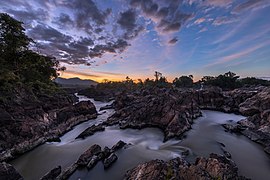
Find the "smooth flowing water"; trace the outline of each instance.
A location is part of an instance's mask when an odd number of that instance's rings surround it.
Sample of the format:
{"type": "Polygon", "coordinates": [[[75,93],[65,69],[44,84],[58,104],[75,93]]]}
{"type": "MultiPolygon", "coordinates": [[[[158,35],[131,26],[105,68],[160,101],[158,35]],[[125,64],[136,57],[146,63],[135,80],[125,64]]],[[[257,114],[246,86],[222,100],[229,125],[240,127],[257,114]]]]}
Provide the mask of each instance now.
{"type": "MultiPolygon", "coordinates": [[[[100,123],[106,120],[113,112],[113,110],[101,111],[97,119],[85,122],[77,126],[71,131],[67,133],[62,137],[60,143],[47,143],[38,147],[15,160],[11,162],[19,172],[23,175],[26,180],[34,180],[38,179],[51,169],[59,165],[65,168],[74,163],[81,154],[93,144],[98,144],[103,147],[107,146],[111,147],[120,140],[130,144],[128,148],[117,151],[118,160],[113,164],[111,168],[104,170],[103,165],[100,161],[92,170],[88,171],[86,168],[77,170],[69,179],[100,179],[98,180],[107,179],[122,179],[126,171],[134,167],[140,163],[155,159],[169,160],[175,157],[180,157],[182,152],[187,150],[191,153],[185,158],[190,161],[194,161],[198,155],[208,157],[211,152],[222,154],[221,143],[225,145],[224,149],[232,154],[232,158],[236,163],[239,169],[240,174],[250,178],[259,180],[270,179],[270,162],[268,157],[260,146],[243,136],[225,132],[221,124],[230,121],[238,121],[245,117],[242,116],[212,111],[203,111],[203,117],[197,119],[193,125],[191,130],[185,134],[188,136],[182,140],[177,140],[173,139],[163,143],[163,134],[159,129],[153,128],[148,128],[140,130],[129,129],[121,130],[118,126],[106,127],[105,132],[98,132],[84,140],[80,139],[75,139],[83,130],[92,125],[100,123]]],[[[98,109],[103,106],[111,103],[105,103],[97,102],[91,99],[98,109]]],[[[89,100],[82,96],[77,96],[82,100],[89,100]]]]}

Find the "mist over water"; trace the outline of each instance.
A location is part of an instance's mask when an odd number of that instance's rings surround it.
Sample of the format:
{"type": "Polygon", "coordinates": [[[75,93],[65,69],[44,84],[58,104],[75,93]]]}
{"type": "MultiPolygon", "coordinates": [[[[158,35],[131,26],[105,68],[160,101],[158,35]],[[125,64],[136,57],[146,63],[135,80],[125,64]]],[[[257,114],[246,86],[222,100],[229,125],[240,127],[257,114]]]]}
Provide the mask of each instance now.
{"type": "MultiPolygon", "coordinates": [[[[208,157],[210,153],[216,153],[223,154],[221,143],[225,145],[224,149],[231,153],[232,157],[239,169],[240,174],[253,179],[270,179],[270,162],[268,157],[260,146],[241,135],[232,134],[225,131],[221,124],[230,121],[239,121],[245,117],[233,114],[229,114],[213,111],[203,111],[203,117],[196,119],[191,130],[186,133],[187,137],[182,140],[173,139],[163,143],[163,134],[159,129],[153,128],[148,128],[140,130],[132,129],[127,129],[123,130],[116,126],[106,127],[105,132],[98,132],[84,139],[75,139],[80,133],[88,127],[94,124],[98,124],[106,120],[109,116],[113,114],[113,110],[101,111],[97,119],[85,122],[77,126],[71,131],[62,136],[60,143],[47,143],[38,147],[15,160],[11,162],[15,167],[23,176],[27,180],[34,180],[39,178],[56,166],[61,165],[63,169],[73,164],[84,151],[94,144],[99,144],[102,148],[106,146],[111,147],[120,140],[129,144],[126,149],[123,149],[116,152],[118,159],[109,169],[104,170],[102,162],[99,162],[94,168],[89,171],[85,168],[77,170],[69,179],[122,179],[126,171],[141,163],[156,159],[169,160],[176,157],[181,157],[183,151],[189,151],[189,156],[183,157],[192,162],[199,156],[203,156],[208,157]]],[[[107,103],[97,102],[91,99],[98,109],[112,102],[107,103]]],[[[77,96],[82,100],[89,100],[82,96],[77,96]]]]}

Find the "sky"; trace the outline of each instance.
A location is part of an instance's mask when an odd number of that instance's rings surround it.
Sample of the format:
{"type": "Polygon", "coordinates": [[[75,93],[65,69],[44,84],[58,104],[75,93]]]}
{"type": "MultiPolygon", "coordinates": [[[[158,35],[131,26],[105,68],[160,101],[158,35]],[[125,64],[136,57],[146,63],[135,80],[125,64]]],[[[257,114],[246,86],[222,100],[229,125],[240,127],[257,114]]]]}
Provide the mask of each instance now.
{"type": "Polygon", "coordinates": [[[23,22],[27,35],[33,39],[36,43],[32,48],[40,53],[56,57],[67,70],[61,73],[61,77],[69,78],[74,77],[85,79],[92,79],[100,82],[105,79],[112,80],[123,80],[128,76],[133,79],[154,78],[154,72],[159,70],[170,82],[176,77],[193,74],[195,80],[199,80],[202,76],[207,75],[215,76],[230,71],[234,72],[242,77],[252,76],[257,77],[270,77],[270,0],[26,0],[0,0],[0,12],[4,12],[23,22]]]}

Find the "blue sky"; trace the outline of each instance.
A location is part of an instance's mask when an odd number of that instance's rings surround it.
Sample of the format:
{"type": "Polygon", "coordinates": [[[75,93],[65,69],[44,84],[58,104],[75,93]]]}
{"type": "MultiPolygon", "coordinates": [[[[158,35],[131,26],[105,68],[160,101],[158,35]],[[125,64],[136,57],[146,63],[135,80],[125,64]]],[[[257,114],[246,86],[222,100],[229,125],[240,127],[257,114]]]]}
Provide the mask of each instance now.
{"type": "Polygon", "coordinates": [[[68,70],[61,75],[65,77],[77,77],[93,79],[100,81],[103,79],[120,80],[128,76],[133,79],[153,77],[154,71],[159,71],[170,80],[178,76],[193,74],[196,80],[205,75],[215,75],[222,74],[228,71],[232,71],[243,77],[250,76],[261,77],[270,76],[270,0],[264,0],[95,0],[72,0],[68,1],[62,0],[31,0],[27,1],[19,0],[9,0],[0,3],[0,10],[9,14],[25,23],[26,33],[37,42],[35,49],[42,53],[55,56],[68,70]]]}

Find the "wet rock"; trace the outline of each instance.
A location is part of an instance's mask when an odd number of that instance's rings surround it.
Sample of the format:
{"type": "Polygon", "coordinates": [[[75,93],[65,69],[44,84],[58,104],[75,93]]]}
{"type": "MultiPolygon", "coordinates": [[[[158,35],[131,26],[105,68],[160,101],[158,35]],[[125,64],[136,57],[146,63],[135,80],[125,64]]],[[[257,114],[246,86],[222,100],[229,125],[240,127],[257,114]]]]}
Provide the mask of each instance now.
{"type": "Polygon", "coordinates": [[[64,170],[56,179],[57,180],[65,180],[69,178],[77,169],[78,168],[78,164],[76,163],[73,164],[64,170]]]}
{"type": "Polygon", "coordinates": [[[102,152],[103,154],[103,158],[107,158],[111,153],[111,149],[106,146],[105,146],[102,152]]]}
{"type": "Polygon", "coordinates": [[[103,164],[104,164],[104,168],[106,169],[110,167],[114,162],[117,162],[115,161],[119,158],[115,155],[117,154],[111,153],[109,157],[104,159],[103,164]]]}
{"type": "Polygon", "coordinates": [[[101,124],[97,125],[98,126],[94,125],[93,125],[85,130],[80,134],[76,137],[76,139],[80,138],[84,138],[92,135],[96,132],[100,131],[104,131],[105,129],[105,127],[101,124]]]}
{"type": "Polygon", "coordinates": [[[205,179],[246,179],[238,175],[238,169],[233,161],[221,155],[211,154],[209,158],[198,158],[194,164],[191,164],[184,160],[180,158],[176,158],[167,162],[160,160],[155,160],[145,163],[141,164],[134,168],[128,171],[125,176],[125,179],[131,180],[132,179],[142,179],[146,180],[159,179],[186,179],[190,180],[205,179]]]}
{"type": "Polygon", "coordinates": [[[82,101],[80,102],[76,104],[75,103],[75,108],[79,114],[86,115],[91,114],[95,114],[97,113],[96,109],[94,105],[91,101],[82,101]]]}
{"type": "Polygon", "coordinates": [[[239,133],[244,130],[245,130],[245,128],[238,124],[223,124],[222,126],[227,130],[230,132],[239,133]]]}
{"type": "Polygon", "coordinates": [[[230,159],[231,158],[231,154],[223,148],[220,149],[223,151],[225,157],[230,159]]]}
{"type": "Polygon", "coordinates": [[[61,141],[60,137],[56,136],[58,137],[53,137],[48,139],[47,142],[61,142],[61,141]]]}
{"type": "Polygon", "coordinates": [[[114,152],[122,148],[127,144],[121,140],[117,142],[111,149],[112,152],[114,152]]]}
{"type": "Polygon", "coordinates": [[[0,179],[3,180],[23,180],[23,178],[12,165],[8,164],[4,162],[3,162],[1,163],[0,164],[0,179]]]}
{"type": "Polygon", "coordinates": [[[94,155],[91,159],[87,165],[87,169],[90,169],[94,167],[100,159],[101,158],[97,155],[94,155]]]}
{"type": "Polygon", "coordinates": [[[96,145],[93,145],[80,156],[76,163],[80,166],[86,166],[90,161],[94,155],[98,155],[101,151],[101,147],[99,145],[95,144],[96,145]]]}
{"type": "Polygon", "coordinates": [[[40,180],[55,180],[57,177],[58,176],[61,174],[61,166],[59,166],[53,169],[41,178],[40,180]]]}
{"type": "Polygon", "coordinates": [[[110,109],[111,109],[115,108],[113,106],[113,104],[109,104],[111,105],[107,105],[100,108],[99,111],[110,109]]]}
{"type": "Polygon", "coordinates": [[[266,153],[270,155],[270,145],[266,147],[265,146],[264,150],[266,153]]]}

